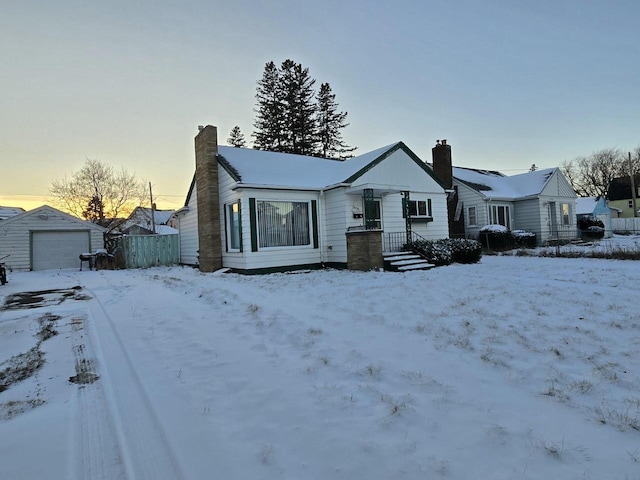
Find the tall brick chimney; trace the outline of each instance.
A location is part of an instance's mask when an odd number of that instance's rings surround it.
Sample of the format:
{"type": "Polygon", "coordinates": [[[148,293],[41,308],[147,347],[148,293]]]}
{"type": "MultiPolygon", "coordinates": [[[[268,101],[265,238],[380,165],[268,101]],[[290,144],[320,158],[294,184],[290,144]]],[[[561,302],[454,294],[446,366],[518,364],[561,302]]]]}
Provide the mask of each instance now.
{"type": "Polygon", "coordinates": [[[451,189],[453,184],[452,181],[452,163],[451,146],[447,144],[447,140],[437,140],[436,146],[432,148],[433,169],[438,178],[441,180],[447,189],[451,189]]]}
{"type": "Polygon", "coordinates": [[[457,187],[453,187],[453,176],[451,147],[446,140],[438,140],[436,146],[432,148],[433,170],[436,175],[444,185],[446,189],[450,190],[447,196],[447,203],[449,230],[449,238],[464,238],[465,234],[464,215],[462,211],[462,205],[459,201],[457,193],[457,187]]]}
{"type": "Polygon", "coordinates": [[[208,124],[205,128],[201,128],[195,140],[196,174],[198,229],[199,251],[199,269],[203,272],[212,272],[222,268],[222,242],[221,235],[217,156],[218,152],[217,137],[217,128],[208,124]]]}

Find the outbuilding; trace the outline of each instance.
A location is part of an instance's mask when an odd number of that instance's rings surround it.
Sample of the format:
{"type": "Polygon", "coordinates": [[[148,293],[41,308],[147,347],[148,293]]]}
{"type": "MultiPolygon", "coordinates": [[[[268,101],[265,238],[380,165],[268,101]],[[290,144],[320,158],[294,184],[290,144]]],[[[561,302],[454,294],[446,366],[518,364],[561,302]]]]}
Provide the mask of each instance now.
{"type": "Polygon", "coordinates": [[[9,255],[4,261],[7,266],[15,270],[44,270],[74,268],[79,268],[79,254],[87,252],[93,252],[104,245],[103,235],[105,229],[90,222],[85,221],[46,205],[37,208],[12,217],[0,223],[0,257],[9,255]]]}

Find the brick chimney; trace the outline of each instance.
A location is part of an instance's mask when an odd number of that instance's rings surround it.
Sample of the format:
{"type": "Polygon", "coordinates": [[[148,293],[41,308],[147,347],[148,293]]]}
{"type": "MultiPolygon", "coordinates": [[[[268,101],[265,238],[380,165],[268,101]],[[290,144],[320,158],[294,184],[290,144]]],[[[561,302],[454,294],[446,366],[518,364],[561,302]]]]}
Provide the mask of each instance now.
{"type": "Polygon", "coordinates": [[[196,175],[199,253],[199,269],[203,272],[212,272],[222,268],[222,242],[221,235],[217,156],[218,152],[217,137],[217,130],[215,126],[208,125],[203,128],[199,127],[199,132],[195,139],[196,175]]]}
{"type": "Polygon", "coordinates": [[[436,146],[432,148],[433,169],[435,174],[443,183],[447,189],[451,189],[453,184],[452,181],[452,163],[451,146],[447,144],[447,140],[437,140],[436,146]]]}

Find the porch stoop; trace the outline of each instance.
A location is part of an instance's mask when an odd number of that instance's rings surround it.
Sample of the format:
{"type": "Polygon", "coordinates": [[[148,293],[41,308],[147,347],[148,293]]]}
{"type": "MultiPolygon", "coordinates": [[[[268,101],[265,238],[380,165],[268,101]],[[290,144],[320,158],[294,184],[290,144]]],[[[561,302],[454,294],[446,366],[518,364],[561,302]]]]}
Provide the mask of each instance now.
{"type": "Polygon", "coordinates": [[[413,252],[407,251],[399,251],[395,252],[383,252],[383,260],[384,270],[389,271],[401,272],[413,270],[427,270],[435,267],[435,265],[431,264],[419,255],[413,252]]]}

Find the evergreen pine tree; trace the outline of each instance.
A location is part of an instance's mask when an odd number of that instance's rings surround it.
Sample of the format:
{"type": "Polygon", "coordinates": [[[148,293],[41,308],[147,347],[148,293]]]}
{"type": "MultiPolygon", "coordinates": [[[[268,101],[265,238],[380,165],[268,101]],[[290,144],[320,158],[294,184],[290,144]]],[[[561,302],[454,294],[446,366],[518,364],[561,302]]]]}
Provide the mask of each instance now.
{"type": "Polygon", "coordinates": [[[287,58],[280,67],[280,76],[283,93],[284,109],[284,129],[286,140],[283,151],[296,154],[313,155],[317,152],[317,124],[315,116],[316,110],[314,85],[316,80],[310,77],[308,68],[303,68],[302,65],[287,58]]]}
{"type": "Polygon", "coordinates": [[[350,147],[342,140],[341,130],[350,124],[346,123],[347,112],[338,112],[338,105],[335,100],[335,94],[333,93],[329,83],[322,83],[317,96],[317,123],[318,127],[319,155],[326,158],[337,158],[344,159],[352,157],[351,153],[358,147],[350,147]]]}
{"type": "Polygon", "coordinates": [[[228,139],[227,140],[228,144],[234,147],[244,148],[246,145],[246,143],[244,135],[241,131],[240,127],[236,125],[231,131],[228,139]]]}
{"type": "Polygon", "coordinates": [[[254,123],[254,148],[258,149],[306,155],[313,155],[343,159],[351,157],[350,153],[356,149],[347,145],[342,139],[341,130],[347,126],[346,118],[347,112],[338,112],[338,105],[328,83],[323,84],[317,95],[314,89],[316,80],[311,77],[308,69],[288,58],[277,68],[273,61],[266,63],[262,79],[257,82],[256,105],[256,117],[254,123]]]}
{"type": "Polygon", "coordinates": [[[89,201],[86,208],[82,212],[83,217],[88,221],[95,223],[98,223],[104,220],[105,217],[104,212],[104,204],[97,192],[89,201]]]}
{"type": "Polygon", "coordinates": [[[262,79],[257,82],[258,86],[256,95],[257,101],[256,118],[254,124],[255,130],[252,135],[254,138],[254,148],[264,150],[281,151],[284,139],[283,134],[283,119],[284,107],[280,77],[280,73],[274,62],[270,60],[265,66],[262,79]]]}

